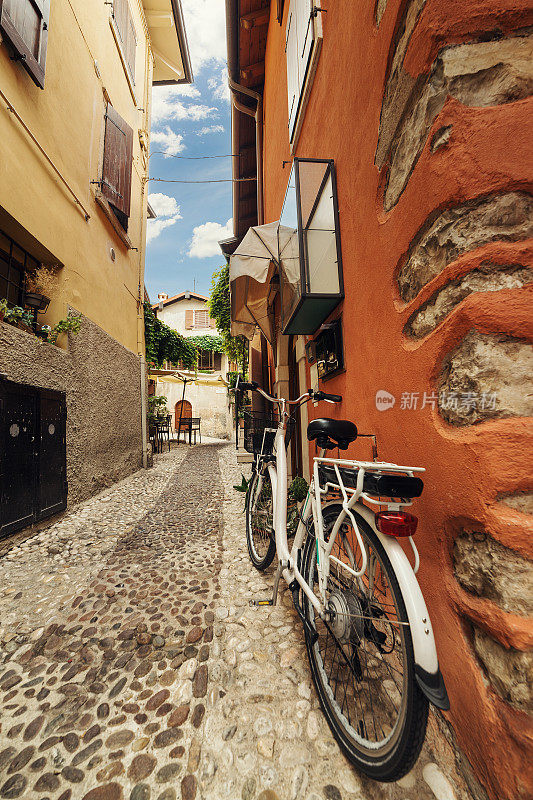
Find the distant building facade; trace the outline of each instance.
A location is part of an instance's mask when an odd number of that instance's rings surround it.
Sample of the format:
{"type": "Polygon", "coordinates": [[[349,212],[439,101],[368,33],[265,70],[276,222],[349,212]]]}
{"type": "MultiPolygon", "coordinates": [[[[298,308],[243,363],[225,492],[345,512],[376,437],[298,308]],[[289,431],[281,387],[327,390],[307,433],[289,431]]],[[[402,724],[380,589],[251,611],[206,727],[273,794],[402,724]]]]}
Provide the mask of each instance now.
{"type": "MultiPolygon", "coordinates": [[[[181,365],[165,363],[164,369],[150,369],[151,379],[156,381],[155,394],[167,397],[167,408],[172,417],[173,429],[178,430],[180,417],[200,417],[201,435],[220,438],[228,438],[231,432],[232,422],[225,380],[231,365],[226,354],[209,349],[199,349],[197,371],[184,370],[181,365]],[[183,384],[178,375],[189,379],[183,395],[183,384]]],[[[219,337],[215,321],[209,317],[207,297],[196,292],[184,291],[170,298],[162,291],[158,296],[158,303],[153,305],[153,310],[161,321],[185,337],[219,337]]]]}

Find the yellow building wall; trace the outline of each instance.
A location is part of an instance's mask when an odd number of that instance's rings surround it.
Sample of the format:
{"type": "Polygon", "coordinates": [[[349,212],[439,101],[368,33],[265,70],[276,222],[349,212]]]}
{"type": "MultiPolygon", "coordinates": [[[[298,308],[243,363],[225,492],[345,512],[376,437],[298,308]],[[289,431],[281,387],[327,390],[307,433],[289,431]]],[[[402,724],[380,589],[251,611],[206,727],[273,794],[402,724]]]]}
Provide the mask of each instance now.
{"type": "Polygon", "coordinates": [[[65,266],[59,272],[59,288],[46,314],[39,317],[40,322],[51,324],[66,316],[68,305],[74,306],[132,352],[143,352],[142,306],[138,308],[139,287],[143,288],[146,215],[146,196],[142,180],[147,168],[146,158],[140,146],[138,130],[149,130],[152,61],[141,0],[129,0],[137,34],[135,104],[110,24],[111,7],[98,0],[52,0],[51,5],[44,91],[37,87],[21,64],[10,60],[10,52],[5,43],[0,44],[0,86],[9,101],[65,178],[90,215],[88,220],[26,132],[0,98],[0,205],[25,228],[65,266]],[[101,178],[102,168],[106,97],[133,130],[133,165],[128,235],[135,250],[127,248],[94,198],[99,187],[90,183],[101,178]],[[117,258],[112,262],[111,247],[117,258]]]}

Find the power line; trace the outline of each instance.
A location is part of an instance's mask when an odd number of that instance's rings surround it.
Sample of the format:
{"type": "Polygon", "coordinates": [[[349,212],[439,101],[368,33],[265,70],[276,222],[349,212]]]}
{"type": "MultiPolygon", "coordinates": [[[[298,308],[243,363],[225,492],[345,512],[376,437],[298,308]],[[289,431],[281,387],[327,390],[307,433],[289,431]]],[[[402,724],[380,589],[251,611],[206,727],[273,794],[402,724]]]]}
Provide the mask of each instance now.
{"type": "Polygon", "coordinates": [[[233,182],[240,182],[257,181],[257,177],[250,177],[248,178],[227,179],[197,180],[178,180],[174,179],[152,178],[148,178],[147,181],[168,183],[187,184],[205,184],[233,182]]]}
{"type": "Polygon", "coordinates": [[[163,151],[153,151],[149,156],[156,155],[164,155],[165,157],[169,157],[181,159],[186,160],[200,160],[209,159],[226,158],[230,157],[237,158],[241,156],[241,153],[233,154],[212,155],[206,156],[196,156],[198,157],[183,156],[175,154],[170,154],[163,151]]]}

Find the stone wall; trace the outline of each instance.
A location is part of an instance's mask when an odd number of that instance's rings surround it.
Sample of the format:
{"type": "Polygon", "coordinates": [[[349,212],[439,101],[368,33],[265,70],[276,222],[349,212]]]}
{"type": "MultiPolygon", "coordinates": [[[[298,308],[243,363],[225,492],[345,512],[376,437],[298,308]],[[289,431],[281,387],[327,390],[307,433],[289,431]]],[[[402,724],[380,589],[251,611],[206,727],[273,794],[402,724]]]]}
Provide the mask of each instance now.
{"type": "Polygon", "coordinates": [[[67,412],[67,458],[68,504],[77,503],[142,467],[141,404],[140,385],[140,359],[109,336],[89,319],[83,317],[79,335],[68,337],[68,350],[43,342],[30,334],[0,322],[0,372],[13,381],[66,392],[67,412]]]}
{"type": "MultiPolygon", "coordinates": [[[[533,565],[527,531],[532,530],[530,477],[522,465],[528,449],[524,419],[533,416],[533,335],[530,313],[532,278],[533,197],[527,190],[527,176],[507,165],[503,149],[492,155],[490,140],[480,133],[483,123],[491,132],[494,143],[509,138],[509,146],[521,151],[520,121],[533,90],[533,44],[530,13],[506,2],[498,8],[489,2],[462,11],[433,0],[409,0],[401,4],[379,1],[375,6],[376,23],[382,28],[388,14],[398,9],[391,40],[374,163],[381,172],[379,201],[386,215],[408,194],[411,179],[442,182],[444,191],[396,263],[397,306],[405,320],[406,348],[424,347],[431,362],[431,378],[437,397],[435,426],[449,440],[453,429],[465,431],[464,444],[472,448],[472,460],[458,452],[459,483],[464,482],[463,518],[451,503],[442,518],[452,556],[452,574],[446,581],[466,638],[461,670],[473,670],[479,731],[496,715],[506,718],[507,732],[498,734],[519,755],[526,742],[522,733],[530,724],[524,715],[533,713],[530,677],[532,667],[533,565]]],[[[524,782],[495,775],[484,749],[452,706],[458,738],[492,797],[525,797],[529,791],[524,782]]],[[[444,493],[450,491],[446,469],[438,476],[444,493]]]]}

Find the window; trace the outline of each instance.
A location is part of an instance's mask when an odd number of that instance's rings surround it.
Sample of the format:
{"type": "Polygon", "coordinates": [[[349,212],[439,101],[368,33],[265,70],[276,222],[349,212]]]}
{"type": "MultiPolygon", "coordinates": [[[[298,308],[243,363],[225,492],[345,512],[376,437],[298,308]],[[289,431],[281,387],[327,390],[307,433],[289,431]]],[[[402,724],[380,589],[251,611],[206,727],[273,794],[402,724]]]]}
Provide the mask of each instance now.
{"type": "Polygon", "coordinates": [[[118,35],[122,49],[122,54],[127,68],[133,82],[135,82],[135,68],[136,46],[137,43],[135,29],[130,8],[127,0],[113,0],[113,9],[112,13],[118,35]]]}
{"type": "Polygon", "coordinates": [[[24,275],[26,270],[34,270],[39,267],[39,263],[9,237],[0,231],[0,300],[5,298],[10,306],[22,305],[24,294],[24,275]]]}
{"type": "Polygon", "coordinates": [[[127,231],[130,208],[132,165],[133,131],[129,125],[124,121],[112,106],[108,103],[105,118],[105,128],[104,151],[101,185],[102,194],[107,199],[122,227],[127,231]]]}
{"type": "Polygon", "coordinates": [[[214,355],[212,351],[206,351],[198,350],[198,369],[203,370],[214,370],[214,355]]]}
{"type": "Polygon", "coordinates": [[[207,310],[194,310],[194,328],[209,328],[209,316],[207,310]]]}
{"type": "Polygon", "coordinates": [[[0,29],[14,54],[14,60],[19,61],[40,88],[44,88],[45,67],[49,19],[50,0],[0,0],[0,29]]]}
{"type": "Polygon", "coordinates": [[[304,159],[295,156],[279,225],[281,306],[282,328],[283,334],[314,334],[344,297],[337,194],[334,165],[332,160],[304,159]]]}
{"type": "Polygon", "coordinates": [[[287,87],[288,85],[289,140],[294,148],[297,141],[301,127],[322,43],[322,23],[320,9],[320,0],[291,0],[287,17],[286,40],[287,87]]]}
{"type": "Polygon", "coordinates": [[[214,320],[209,317],[209,313],[207,309],[189,309],[185,311],[185,330],[196,329],[201,329],[216,328],[216,324],[214,320]]]}

